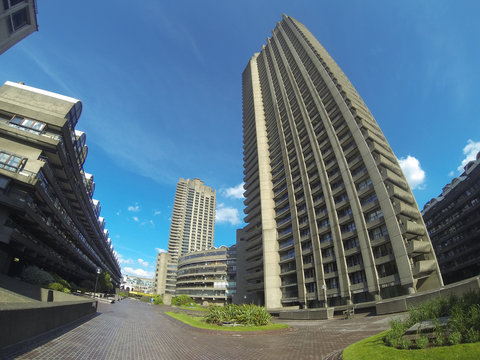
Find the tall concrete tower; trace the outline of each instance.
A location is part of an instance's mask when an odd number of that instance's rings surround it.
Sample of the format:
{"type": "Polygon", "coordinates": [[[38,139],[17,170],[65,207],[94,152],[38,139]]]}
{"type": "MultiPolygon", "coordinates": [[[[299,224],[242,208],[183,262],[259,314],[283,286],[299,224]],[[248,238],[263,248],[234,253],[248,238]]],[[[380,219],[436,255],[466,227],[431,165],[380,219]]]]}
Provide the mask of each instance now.
{"type": "Polygon", "coordinates": [[[169,237],[168,252],[172,256],[172,261],[176,262],[180,256],[193,251],[205,250],[213,247],[214,236],[215,214],[216,191],[209,187],[204,185],[203,181],[196,179],[191,180],[180,178],[177,186],[172,215],[170,233],[169,237]]]}
{"type": "Polygon", "coordinates": [[[157,293],[162,294],[165,292],[172,295],[175,293],[176,275],[176,267],[179,257],[187,253],[195,251],[206,250],[213,246],[214,238],[216,191],[209,187],[204,185],[203,181],[196,179],[193,180],[180,178],[177,186],[172,215],[168,247],[168,262],[161,263],[159,258],[157,261],[157,271],[155,277],[155,283],[161,284],[157,278],[162,272],[164,267],[167,266],[166,273],[165,288],[158,285],[157,293]]]}
{"type": "Polygon", "coordinates": [[[245,260],[239,277],[244,277],[246,299],[265,305],[270,309],[294,306],[311,308],[372,301],[438,287],[442,282],[436,259],[421,214],[396,157],[371,113],[343,72],[305,26],[285,14],[261,51],[252,57],[243,73],[243,110],[246,225],[238,249],[245,249],[237,257],[245,260]]]}

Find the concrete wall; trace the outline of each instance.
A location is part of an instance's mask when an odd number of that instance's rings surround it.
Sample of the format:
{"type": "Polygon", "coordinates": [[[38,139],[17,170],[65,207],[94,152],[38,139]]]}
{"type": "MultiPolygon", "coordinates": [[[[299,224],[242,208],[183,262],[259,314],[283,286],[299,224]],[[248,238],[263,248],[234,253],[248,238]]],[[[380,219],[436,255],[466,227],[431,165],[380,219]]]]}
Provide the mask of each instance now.
{"type": "MultiPolygon", "coordinates": [[[[77,302],[81,300],[78,296],[48,289],[41,288],[37,286],[29,284],[7,276],[0,273],[0,288],[31,299],[32,300],[40,301],[45,302],[77,302]]],[[[1,305],[0,308],[1,311],[1,305]]]]}
{"type": "Polygon", "coordinates": [[[329,307],[331,308],[311,309],[298,310],[284,311],[279,311],[278,316],[279,314],[279,319],[300,320],[324,320],[333,318],[334,312],[334,307],[329,307]]]}
{"type": "Polygon", "coordinates": [[[16,343],[41,334],[58,327],[67,324],[87,315],[96,313],[96,301],[83,301],[78,303],[70,302],[61,303],[17,304],[16,308],[4,309],[0,310],[0,348],[16,343]]]}
{"type": "Polygon", "coordinates": [[[97,305],[97,301],[57,291],[41,288],[0,274],[0,348],[22,341],[41,334],[60,326],[67,324],[85,316],[96,313],[97,305]]]}
{"type": "Polygon", "coordinates": [[[417,306],[426,301],[439,297],[446,297],[452,294],[459,296],[470,291],[478,291],[480,288],[480,277],[477,276],[472,278],[442,287],[436,290],[422,292],[407,296],[398,297],[378,302],[376,305],[376,311],[377,315],[380,315],[407,311],[411,307],[417,306]]]}

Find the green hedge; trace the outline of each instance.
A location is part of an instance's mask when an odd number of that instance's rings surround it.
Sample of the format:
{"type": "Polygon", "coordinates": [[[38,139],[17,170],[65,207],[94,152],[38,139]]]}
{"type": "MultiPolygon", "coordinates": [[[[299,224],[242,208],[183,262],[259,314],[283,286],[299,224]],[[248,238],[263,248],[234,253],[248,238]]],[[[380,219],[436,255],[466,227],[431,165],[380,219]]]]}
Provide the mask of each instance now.
{"type": "Polygon", "coordinates": [[[271,316],[264,307],[257,306],[252,304],[243,304],[241,305],[229,304],[223,307],[219,306],[210,306],[205,317],[207,323],[221,324],[222,322],[226,322],[239,324],[261,326],[266,325],[270,322],[271,316]]]}
{"type": "Polygon", "coordinates": [[[438,298],[424,303],[414,308],[409,309],[409,317],[405,320],[395,320],[391,322],[391,328],[384,337],[384,341],[387,346],[403,349],[415,348],[419,349],[425,347],[430,344],[421,336],[415,343],[402,338],[405,331],[416,323],[427,320],[432,320],[435,326],[435,340],[431,345],[437,346],[450,345],[455,345],[463,343],[472,343],[480,341],[480,291],[473,291],[466,293],[460,297],[452,295],[446,298],[438,298]],[[450,316],[447,326],[441,327],[438,318],[450,316]]]}
{"type": "Polygon", "coordinates": [[[194,302],[192,298],[187,295],[180,295],[175,297],[174,297],[171,302],[172,305],[179,306],[186,305],[194,302]]]}

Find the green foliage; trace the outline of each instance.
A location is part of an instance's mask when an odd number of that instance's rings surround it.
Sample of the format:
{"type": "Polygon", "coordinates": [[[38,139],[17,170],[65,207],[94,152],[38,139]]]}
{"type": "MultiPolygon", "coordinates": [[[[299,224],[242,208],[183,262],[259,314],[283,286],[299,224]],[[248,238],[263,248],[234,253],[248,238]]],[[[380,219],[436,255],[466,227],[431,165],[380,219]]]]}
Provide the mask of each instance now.
{"type": "Polygon", "coordinates": [[[262,326],[266,325],[270,322],[271,316],[264,307],[260,307],[252,304],[243,304],[241,305],[229,304],[223,307],[217,306],[210,306],[205,317],[207,323],[221,324],[223,322],[228,322],[247,325],[262,326]]]}
{"type": "Polygon", "coordinates": [[[469,328],[466,333],[465,336],[465,341],[466,343],[470,343],[479,342],[480,340],[480,332],[476,330],[473,328],[469,328]]]}
{"type": "Polygon", "coordinates": [[[153,304],[157,305],[161,305],[163,304],[163,300],[161,295],[154,295],[153,298],[153,304]]]}
{"type": "Polygon", "coordinates": [[[395,347],[399,347],[402,336],[405,330],[405,323],[400,320],[392,320],[390,324],[391,325],[391,329],[387,332],[384,339],[385,343],[389,346],[395,347]]]}
{"type": "Polygon", "coordinates": [[[429,343],[429,340],[427,336],[421,335],[415,341],[415,345],[418,349],[422,349],[426,347],[429,343]]]}
{"type": "Polygon", "coordinates": [[[186,305],[194,302],[192,298],[187,295],[180,295],[173,298],[171,303],[173,304],[171,305],[179,306],[186,305]]]}
{"type": "Polygon", "coordinates": [[[48,283],[48,288],[54,290],[63,292],[64,288],[65,287],[61,284],[57,282],[53,282],[49,284],[48,283]]]}
{"type": "Polygon", "coordinates": [[[71,289],[72,289],[71,283],[70,285],[65,279],[64,279],[55,273],[50,273],[53,278],[55,283],[57,283],[61,284],[64,288],[71,289]]]}
{"type": "Polygon", "coordinates": [[[434,332],[435,336],[434,345],[438,346],[442,346],[445,345],[447,338],[446,340],[446,335],[444,330],[440,325],[439,319],[438,318],[434,318],[433,321],[435,329],[434,332]]]}
{"type": "Polygon", "coordinates": [[[127,297],[127,293],[121,292],[117,294],[122,297],[127,297]]]}
{"type": "Polygon", "coordinates": [[[462,335],[460,332],[456,331],[455,331],[451,333],[448,338],[449,344],[454,345],[460,344],[462,339],[462,335]]]}
{"type": "Polygon", "coordinates": [[[474,343],[437,347],[428,347],[424,349],[406,350],[397,349],[392,347],[386,346],[382,339],[386,336],[386,332],[369,337],[349,346],[343,351],[343,360],[423,360],[427,359],[444,360],[478,360],[480,352],[480,342],[474,343]]]}
{"type": "Polygon", "coordinates": [[[399,344],[399,348],[402,349],[409,349],[412,344],[411,340],[405,339],[401,338],[403,339],[400,339],[399,344]]]}
{"type": "MultiPolygon", "coordinates": [[[[454,345],[464,342],[470,343],[480,341],[480,291],[474,291],[466,293],[460,297],[452,295],[446,298],[438,298],[422,304],[415,308],[409,308],[409,318],[403,321],[392,321],[391,328],[385,335],[383,339],[384,343],[388,346],[399,348],[408,348],[402,338],[402,336],[405,330],[416,323],[427,320],[433,320],[435,337],[433,344],[437,346],[454,345]],[[445,316],[450,317],[447,327],[441,328],[439,318],[445,316]]],[[[419,348],[428,344],[421,336],[416,342],[416,347],[419,348]]]]}
{"type": "Polygon", "coordinates": [[[113,289],[113,285],[111,281],[111,275],[106,272],[102,270],[100,274],[98,276],[97,288],[97,292],[106,293],[110,293],[113,289]]]}
{"type": "Polygon", "coordinates": [[[23,271],[21,276],[22,280],[31,284],[40,286],[43,285],[48,285],[49,283],[54,282],[54,278],[46,271],[42,270],[36,266],[27,266],[23,271]]]}
{"type": "Polygon", "coordinates": [[[267,325],[263,326],[247,326],[231,327],[219,326],[215,324],[206,323],[203,317],[196,317],[183,313],[164,312],[165,314],[185,323],[194,327],[206,329],[225,331],[243,332],[256,331],[275,330],[279,329],[288,328],[288,324],[278,323],[271,323],[267,325]]]}

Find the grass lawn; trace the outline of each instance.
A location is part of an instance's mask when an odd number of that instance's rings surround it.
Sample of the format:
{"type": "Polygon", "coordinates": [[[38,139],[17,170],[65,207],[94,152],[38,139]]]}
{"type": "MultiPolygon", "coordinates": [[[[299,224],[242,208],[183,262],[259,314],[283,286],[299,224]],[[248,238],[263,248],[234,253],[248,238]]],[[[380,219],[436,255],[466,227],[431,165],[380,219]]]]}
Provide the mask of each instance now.
{"type": "Polygon", "coordinates": [[[232,327],[220,326],[213,324],[209,324],[204,321],[202,317],[193,317],[182,313],[164,312],[168,315],[191,326],[199,328],[215,330],[226,331],[254,331],[273,330],[285,328],[289,326],[286,324],[273,323],[265,326],[242,326],[232,327]]]}
{"type": "Polygon", "coordinates": [[[405,360],[416,359],[463,360],[475,360],[480,358],[480,342],[450,346],[434,347],[425,349],[407,350],[402,350],[386,346],[382,339],[386,333],[386,331],[365,339],[351,345],[344,350],[343,357],[344,360],[375,360],[386,359],[405,360]]]}

